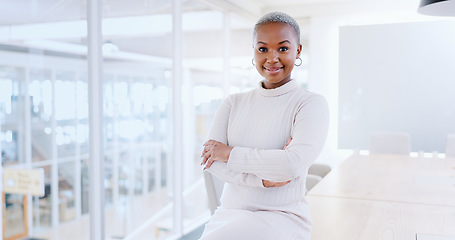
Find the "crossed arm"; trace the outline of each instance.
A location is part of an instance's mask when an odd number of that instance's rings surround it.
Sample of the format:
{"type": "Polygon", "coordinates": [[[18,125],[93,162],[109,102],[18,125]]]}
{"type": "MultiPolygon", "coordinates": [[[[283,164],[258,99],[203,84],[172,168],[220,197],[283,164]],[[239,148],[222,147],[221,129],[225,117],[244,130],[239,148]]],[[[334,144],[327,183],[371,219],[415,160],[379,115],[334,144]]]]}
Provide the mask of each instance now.
{"type": "Polygon", "coordinates": [[[205,165],[205,170],[215,175],[224,181],[240,185],[256,187],[276,187],[285,185],[291,180],[301,175],[311,164],[319,154],[324,144],[328,128],[328,108],[327,103],[323,97],[314,96],[306,101],[296,113],[291,133],[292,139],[283,149],[252,149],[239,146],[234,148],[229,145],[227,137],[228,122],[233,100],[228,97],[222,104],[215,115],[209,135],[210,140],[205,143],[202,153],[202,165],[205,165]]]}
{"type": "MultiPolygon", "coordinates": [[[[210,167],[216,161],[227,163],[229,159],[231,151],[232,151],[233,147],[227,145],[221,142],[211,139],[204,143],[204,147],[201,155],[202,159],[201,165],[205,165],[204,170],[210,167]]],[[[290,180],[282,182],[274,182],[262,179],[262,185],[265,187],[280,187],[290,182],[290,180]]],[[[293,138],[290,138],[288,142],[283,149],[284,151],[289,144],[293,138]]]]}

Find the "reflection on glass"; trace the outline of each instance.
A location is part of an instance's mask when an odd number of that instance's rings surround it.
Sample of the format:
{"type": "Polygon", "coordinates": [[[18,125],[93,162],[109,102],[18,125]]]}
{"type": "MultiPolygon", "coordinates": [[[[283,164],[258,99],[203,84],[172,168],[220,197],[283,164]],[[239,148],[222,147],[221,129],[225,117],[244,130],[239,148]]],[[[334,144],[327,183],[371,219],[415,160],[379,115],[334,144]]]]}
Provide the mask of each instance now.
{"type": "Polygon", "coordinates": [[[128,191],[130,187],[129,180],[130,182],[129,175],[129,168],[128,164],[129,160],[128,161],[129,156],[128,153],[124,152],[119,154],[119,163],[118,170],[117,170],[119,175],[118,184],[119,189],[118,190],[120,197],[124,197],[128,195],[128,191]]]}
{"type": "Polygon", "coordinates": [[[8,130],[4,130],[4,129],[6,125],[2,127],[2,130],[0,134],[0,137],[2,149],[1,155],[2,153],[2,159],[4,166],[19,162],[18,161],[18,136],[17,131],[8,130]]]}
{"type": "Polygon", "coordinates": [[[81,214],[85,214],[89,213],[89,175],[88,160],[90,159],[85,158],[81,160],[81,214]]]}
{"type": "Polygon", "coordinates": [[[197,145],[200,146],[207,140],[208,131],[215,113],[222,100],[223,94],[223,89],[219,86],[213,86],[202,84],[194,86],[194,94],[195,98],[194,100],[194,104],[196,119],[196,137],[197,145]]]}
{"type": "Polygon", "coordinates": [[[183,166],[183,211],[184,223],[192,223],[208,216],[207,201],[207,197],[200,164],[200,153],[202,144],[207,140],[208,131],[212,121],[214,114],[224,97],[223,54],[223,47],[216,47],[211,43],[225,44],[223,37],[223,21],[224,17],[222,12],[213,9],[209,6],[203,3],[194,6],[192,2],[186,2],[183,4],[192,9],[183,15],[184,22],[193,20],[195,27],[199,29],[203,34],[190,31],[185,35],[185,42],[193,47],[190,49],[212,49],[209,51],[188,51],[184,62],[189,65],[188,81],[191,82],[191,86],[187,91],[186,97],[183,101],[187,103],[185,113],[184,130],[185,140],[183,166]],[[199,21],[194,21],[195,15],[199,21]],[[205,46],[202,45],[201,40],[203,40],[205,46]]]}
{"type": "Polygon", "coordinates": [[[31,119],[32,117],[31,125],[32,157],[32,161],[40,161],[52,159],[52,129],[51,120],[53,111],[52,106],[53,91],[52,90],[52,75],[50,70],[40,69],[31,69],[29,73],[30,75],[30,79],[28,89],[31,100],[31,119]]]}
{"type": "Polygon", "coordinates": [[[104,181],[105,197],[105,204],[108,205],[112,203],[113,203],[113,187],[114,189],[113,183],[114,185],[113,178],[113,162],[112,157],[110,154],[106,154],[105,159],[105,167],[104,165],[105,171],[104,181]]]}
{"type": "Polygon", "coordinates": [[[23,110],[25,101],[23,92],[22,91],[23,87],[25,70],[21,67],[4,66],[0,64],[0,122],[1,126],[0,139],[2,146],[2,153],[3,164],[8,165],[20,163],[24,163],[23,151],[24,145],[20,144],[24,137],[23,118],[23,110]]]}
{"type": "MultiPolygon", "coordinates": [[[[103,39],[115,44],[115,48],[105,49],[103,65],[103,104],[105,161],[105,198],[110,207],[127,209],[129,222],[127,232],[132,231],[161,210],[168,209],[161,217],[172,223],[172,208],[168,208],[172,200],[172,169],[170,158],[173,148],[170,144],[172,134],[170,96],[172,85],[172,3],[164,1],[135,1],[123,9],[113,2],[107,1],[103,3],[103,39]]],[[[68,14],[46,14],[46,16],[57,16],[61,19],[35,19],[26,23],[33,30],[36,26],[50,27],[51,31],[30,31],[17,43],[32,51],[21,53],[20,64],[0,67],[0,109],[2,156],[6,164],[24,163],[31,149],[32,167],[46,165],[47,188],[51,189],[51,181],[58,184],[58,202],[48,203],[59,210],[58,222],[69,221],[76,216],[75,198],[80,196],[82,214],[88,213],[89,171],[88,165],[89,141],[89,113],[86,54],[86,33],[83,27],[87,25],[83,15],[88,1],[73,1],[70,5],[62,4],[68,14]],[[50,167],[58,171],[58,179],[50,179],[50,167]],[[74,172],[80,160],[82,164],[80,173],[74,172]],[[72,20],[74,28],[68,27],[67,20],[72,20]],[[75,184],[81,184],[79,193],[74,192],[79,189],[75,184]],[[79,173],[82,179],[75,182],[79,173]]],[[[222,64],[223,48],[218,47],[222,41],[223,13],[212,9],[200,1],[184,1],[184,20],[185,54],[184,65],[185,137],[184,172],[185,220],[192,220],[206,211],[205,196],[199,163],[200,144],[204,141],[214,113],[224,96],[222,64]]],[[[43,227],[51,225],[50,213],[46,213],[46,201],[51,199],[49,190],[45,197],[34,200],[38,206],[32,217],[43,227]]],[[[230,84],[236,91],[242,91],[247,88],[248,84],[230,84]]],[[[232,74],[232,80],[244,79],[249,73],[247,68],[239,76],[232,74]]],[[[172,226],[162,227],[160,237],[169,232],[172,226]]],[[[48,9],[35,1],[45,12],[51,13],[58,8],[48,9]]]]}
{"type": "Polygon", "coordinates": [[[143,175],[147,173],[144,171],[145,167],[144,154],[142,151],[136,151],[135,154],[133,164],[134,162],[134,172],[132,178],[134,178],[134,194],[137,195],[141,195],[142,193],[146,194],[146,189],[143,193],[144,188],[143,188],[146,177],[147,176],[143,175]]]}
{"type": "Polygon", "coordinates": [[[38,197],[33,197],[33,205],[32,203],[33,211],[33,224],[36,230],[41,230],[39,229],[50,227],[52,222],[51,219],[51,208],[52,210],[51,201],[52,196],[51,193],[51,166],[48,165],[43,167],[45,179],[45,192],[44,196],[38,197]]]}
{"type": "Polygon", "coordinates": [[[59,202],[58,206],[59,212],[59,222],[65,222],[74,219],[76,215],[75,200],[75,195],[74,188],[76,183],[75,170],[75,162],[69,162],[67,163],[62,163],[58,165],[58,173],[59,179],[58,183],[59,191],[59,197],[58,195],[59,202]]]}
{"type": "Polygon", "coordinates": [[[27,206],[26,208],[27,201],[27,197],[22,194],[12,194],[4,193],[3,198],[5,205],[4,209],[6,218],[4,218],[3,226],[4,232],[6,239],[17,239],[25,237],[28,233],[27,222],[27,206]]]}
{"type": "Polygon", "coordinates": [[[114,98],[113,100],[119,115],[123,117],[125,117],[130,116],[131,106],[129,95],[129,88],[128,81],[129,83],[128,77],[122,76],[118,77],[119,81],[114,84],[113,88],[114,98]]]}
{"type": "Polygon", "coordinates": [[[31,104],[32,110],[32,117],[35,121],[44,122],[48,122],[51,120],[52,112],[52,78],[50,70],[40,69],[32,69],[30,72],[30,80],[28,90],[32,100],[31,104]]]}
{"type": "MultiPolygon", "coordinates": [[[[112,219],[111,226],[124,225],[121,220],[126,217],[129,223],[127,231],[132,231],[157,213],[172,200],[168,197],[172,189],[167,180],[166,166],[168,159],[165,157],[171,149],[163,149],[170,137],[170,133],[168,128],[169,116],[170,78],[165,76],[167,68],[151,63],[144,64],[131,62],[119,67],[112,68],[108,62],[104,64],[105,72],[103,85],[105,149],[105,198],[112,208],[106,209],[106,217],[112,219]],[[127,215],[120,218],[111,218],[111,214],[127,215]],[[122,66],[126,69],[134,67],[135,71],[122,70],[122,66]],[[160,161],[157,165],[155,161],[160,161]]],[[[111,230],[116,233],[120,228],[111,230]]],[[[120,45],[119,49],[126,49],[120,45]]],[[[173,212],[169,207],[169,213],[173,212]]],[[[111,231],[109,227],[106,231],[111,231]]]]}
{"type": "Polygon", "coordinates": [[[87,75],[84,73],[80,73],[78,81],[76,83],[76,114],[77,118],[76,135],[76,141],[79,146],[80,154],[88,154],[89,150],[89,139],[88,116],[88,96],[87,75]]]}
{"type": "Polygon", "coordinates": [[[74,156],[76,152],[76,128],[75,124],[76,114],[76,89],[75,72],[57,72],[55,86],[55,118],[57,122],[57,126],[55,130],[55,139],[57,147],[57,151],[58,157],[63,157],[74,156]]]}
{"type": "Polygon", "coordinates": [[[7,25],[11,29],[23,29],[23,34],[15,35],[12,30],[0,42],[0,136],[3,164],[43,168],[45,172],[45,196],[29,199],[32,203],[31,215],[33,222],[33,233],[42,232],[56,223],[73,220],[75,215],[74,198],[81,193],[75,194],[75,185],[80,173],[76,172],[76,162],[88,154],[88,105],[86,49],[85,11],[87,4],[83,1],[60,2],[56,1],[45,2],[36,0],[32,4],[16,1],[10,1],[0,8],[1,14],[5,16],[0,25],[7,25]],[[51,218],[51,210],[58,209],[60,214],[55,220],[51,218]],[[52,201],[52,196],[58,197],[59,201],[52,201]],[[52,194],[51,189],[60,189],[52,194]],[[53,176],[51,169],[57,173],[53,176]]]}
{"type": "Polygon", "coordinates": [[[57,79],[55,83],[55,106],[56,110],[55,117],[57,121],[66,120],[70,120],[75,118],[76,108],[76,102],[75,82],[72,75],[68,73],[64,74],[60,74],[57,79]]]}
{"type": "Polygon", "coordinates": [[[88,119],[88,91],[87,78],[87,74],[85,73],[79,73],[79,78],[76,83],[76,108],[77,118],[80,119],[88,119]]]}

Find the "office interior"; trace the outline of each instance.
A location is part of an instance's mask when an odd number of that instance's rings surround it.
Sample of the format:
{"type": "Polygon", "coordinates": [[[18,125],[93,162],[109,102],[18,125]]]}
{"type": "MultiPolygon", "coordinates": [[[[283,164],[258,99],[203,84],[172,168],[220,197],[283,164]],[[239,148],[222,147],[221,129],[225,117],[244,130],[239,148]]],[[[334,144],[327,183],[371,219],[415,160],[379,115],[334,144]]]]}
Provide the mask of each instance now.
{"type": "MultiPolygon", "coordinates": [[[[2,169],[41,169],[44,173],[44,196],[3,193],[3,239],[94,239],[93,226],[99,228],[104,239],[179,239],[206,223],[210,217],[204,180],[200,163],[200,153],[216,109],[227,95],[254,89],[261,79],[252,63],[252,29],[257,19],[267,12],[282,11],[294,17],[301,26],[302,65],[294,69],[293,78],[304,88],[322,95],[327,99],[330,109],[330,128],[325,147],[316,162],[335,167],[354,152],[367,153],[369,133],[378,130],[403,131],[411,133],[412,154],[428,157],[444,158],[445,135],[454,132],[453,89],[455,50],[449,43],[455,39],[455,19],[448,17],[425,16],[417,13],[419,1],[415,0],[193,0],[118,0],[90,1],[80,0],[0,1],[0,144],[2,169]],[[409,115],[427,122],[414,127],[401,117],[386,117],[388,109],[373,113],[375,121],[388,123],[387,127],[360,125],[374,120],[361,118],[356,104],[375,102],[363,96],[391,95],[392,89],[399,89],[398,96],[418,98],[431,93],[433,97],[419,103],[423,110],[409,115]],[[387,52],[386,56],[370,59],[368,50],[373,48],[377,54],[387,52]],[[440,35],[426,38],[418,30],[423,28],[440,35]],[[431,39],[449,39],[444,42],[437,42],[427,51],[431,39]],[[415,29],[420,35],[407,34],[403,29],[415,29]],[[397,43],[414,46],[406,52],[397,43]],[[100,7],[98,14],[90,15],[90,8],[100,7]],[[99,23],[100,29],[98,33],[88,28],[99,23]],[[89,185],[97,183],[102,191],[97,192],[89,185]],[[91,155],[97,148],[102,154],[101,158],[91,155]],[[102,203],[102,209],[89,209],[96,203],[102,203]],[[101,168],[94,177],[90,175],[95,167],[101,168]],[[410,66],[410,59],[423,64],[410,66]],[[93,106],[100,107],[101,111],[91,111],[93,106]],[[406,66],[390,71],[399,64],[406,66]],[[394,38],[395,33],[403,33],[401,37],[394,38]],[[436,118],[448,121],[430,122],[436,118]],[[90,126],[101,126],[92,132],[90,126]],[[396,81],[405,83],[395,88],[396,81]],[[418,39],[422,44],[411,44],[418,39]],[[417,55],[412,49],[420,49],[417,55]],[[102,84],[93,85],[91,80],[102,84]]],[[[391,103],[378,102],[387,106],[399,105],[400,99],[390,98],[391,103]]],[[[401,113],[407,113],[415,105],[403,105],[401,113]]]]}

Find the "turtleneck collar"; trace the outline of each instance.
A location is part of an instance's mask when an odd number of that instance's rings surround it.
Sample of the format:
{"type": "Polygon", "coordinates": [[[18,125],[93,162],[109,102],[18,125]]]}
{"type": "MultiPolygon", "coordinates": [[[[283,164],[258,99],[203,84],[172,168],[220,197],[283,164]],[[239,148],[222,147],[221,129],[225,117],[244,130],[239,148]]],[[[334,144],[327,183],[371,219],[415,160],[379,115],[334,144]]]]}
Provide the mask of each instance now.
{"type": "Polygon", "coordinates": [[[279,87],[271,89],[265,89],[263,86],[263,81],[260,81],[259,83],[259,87],[257,88],[257,92],[261,95],[267,97],[274,97],[282,95],[287,93],[295,89],[299,88],[299,86],[296,80],[292,79],[290,79],[292,80],[283,85],[279,87]]]}

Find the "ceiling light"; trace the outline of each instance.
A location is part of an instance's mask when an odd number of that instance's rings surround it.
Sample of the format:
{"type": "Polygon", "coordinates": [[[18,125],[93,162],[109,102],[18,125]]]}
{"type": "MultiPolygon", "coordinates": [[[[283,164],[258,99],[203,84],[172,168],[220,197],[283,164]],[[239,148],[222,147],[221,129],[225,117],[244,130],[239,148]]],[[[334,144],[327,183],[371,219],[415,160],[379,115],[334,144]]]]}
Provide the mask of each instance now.
{"type": "Polygon", "coordinates": [[[109,53],[111,54],[119,52],[119,47],[111,41],[107,40],[109,41],[104,42],[104,45],[103,43],[102,48],[103,54],[109,54],[109,53]]]}
{"type": "Polygon", "coordinates": [[[418,13],[426,15],[441,16],[455,16],[455,0],[421,0],[420,7],[419,5],[418,13]]]}

